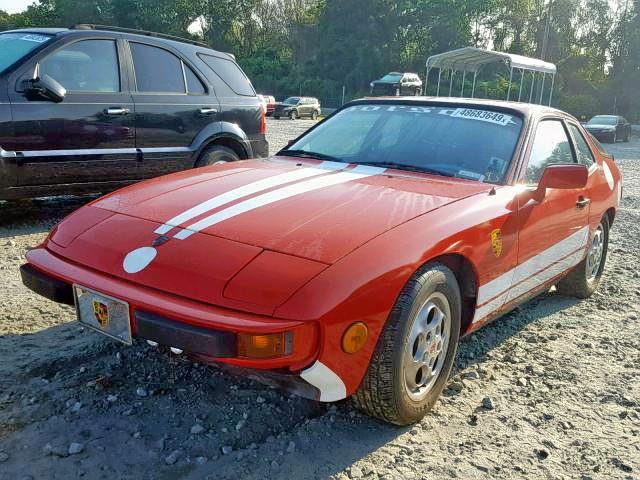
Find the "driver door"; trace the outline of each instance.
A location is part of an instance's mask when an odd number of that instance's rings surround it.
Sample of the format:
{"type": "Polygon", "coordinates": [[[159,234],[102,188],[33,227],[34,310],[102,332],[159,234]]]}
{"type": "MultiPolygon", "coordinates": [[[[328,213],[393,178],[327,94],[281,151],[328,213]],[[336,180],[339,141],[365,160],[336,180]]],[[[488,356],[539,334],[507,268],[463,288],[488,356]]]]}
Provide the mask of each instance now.
{"type": "Polygon", "coordinates": [[[134,107],[120,59],[118,42],[113,38],[81,39],[67,44],[53,51],[49,51],[39,58],[37,65],[32,65],[23,78],[33,76],[34,69],[40,77],[46,74],[61,84],[68,92],[61,103],[41,99],[27,98],[22,90],[22,82],[16,82],[16,89],[11,95],[11,104],[14,126],[14,137],[6,148],[18,153],[18,186],[35,186],[74,183],[95,183],[137,178],[137,158],[135,143],[134,107]]]}
{"type": "Polygon", "coordinates": [[[586,188],[574,189],[547,189],[544,198],[539,201],[532,199],[530,193],[537,185],[546,166],[553,164],[572,164],[578,162],[564,121],[559,118],[547,118],[539,122],[528,155],[528,160],[521,179],[527,188],[519,194],[518,213],[519,232],[518,239],[518,264],[514,272],[511,289],[505,303],[520,299],[576,265],[584,258],[589,232],[588,222],[589,204],[586,188]]]}

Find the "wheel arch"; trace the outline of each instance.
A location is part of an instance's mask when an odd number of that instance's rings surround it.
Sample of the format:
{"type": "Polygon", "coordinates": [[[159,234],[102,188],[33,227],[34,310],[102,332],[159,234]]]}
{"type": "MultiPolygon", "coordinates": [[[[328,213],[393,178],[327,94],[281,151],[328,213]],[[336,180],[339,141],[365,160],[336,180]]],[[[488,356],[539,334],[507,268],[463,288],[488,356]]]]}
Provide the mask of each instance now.
{"type": "Polygon", "coordinates": [[[612,226],[616,215],[616,211],[614,207],[610,207],[605,213],[606,217],[607,216],[609,224],[609,228],[610,227],[612,226]]]}
{"type": "Polygon", "coordinates": [[[224,146],[231,149],[238,155],[241,160],[245,160],[251,157],[251,150],[247,142],[235,135],[230,133],[222,132],[210,137],[201,144],[193,158],[193,164],[195,166],[205,150],[210,147],[216,145],[224,146]]]}
{"type": "Polygon", "coordinates": [[[429,263],[437,262],[443,264],[453,272],[458,283],[460,289],[462,300],[462,305],[460,335],[462,337],[468,330],[472,322],[475,313],[478,288],[478,275],[477,270],[473,263],[465,256],[459,253],[449,253],[434,257],[423,263],[412,275],[429,263]]]}

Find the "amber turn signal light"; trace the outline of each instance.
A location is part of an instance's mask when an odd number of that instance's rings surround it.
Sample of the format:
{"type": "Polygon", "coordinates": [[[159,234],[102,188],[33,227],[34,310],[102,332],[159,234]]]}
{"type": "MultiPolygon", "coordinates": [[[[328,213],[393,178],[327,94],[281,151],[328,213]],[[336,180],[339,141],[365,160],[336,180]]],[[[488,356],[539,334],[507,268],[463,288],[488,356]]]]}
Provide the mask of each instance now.
{"type": "Polygon", "coordinates": [[[362,349],[366,342],[368,334],[368,328],[363,322],[356,322],[346,329],[342,339],[342,348],[344,352],[352,354],[357,352],[362,349]]]}
{"type": "Polygon", "coordinates": [[[282,332],[273,334],[249,334],[239,333],[237,336],[237,351],[238,357],[249,358],[263,359],[284,356],[291,353],[292,345],[292,336],[291,332],[282,332]]]}

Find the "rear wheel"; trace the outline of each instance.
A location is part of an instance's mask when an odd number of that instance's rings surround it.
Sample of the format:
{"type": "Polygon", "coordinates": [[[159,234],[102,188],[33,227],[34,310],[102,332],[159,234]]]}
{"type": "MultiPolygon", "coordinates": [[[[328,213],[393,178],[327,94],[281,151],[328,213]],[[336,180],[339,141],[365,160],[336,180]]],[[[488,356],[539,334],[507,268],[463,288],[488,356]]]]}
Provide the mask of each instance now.
{"type": "Polygon", "coordinates": [[[555,286],[560,294],[584,299],[592,295],[596,289],[600,281],[605,265],[608,248],[609,232],[609,226],[608,217],[605,215],[596,229],[588,245],[587,257],[579,264],[555,286]]]}
{"type": "Polygon", "coordinates": [[[221,164],[240,160],[240,158],[236,152],[230,148],[220,145],[213,145],[206,148],[200,156],[196,163],[196,167],[201,167],[205,166],[221,164]]]}
{"type": "Polygon", "coordinates": [[[413,276],[401,292],[382,332],[367,372],[353,399],[357,407],[372,416],[397,425],[405,425],[417,422],[432,408],[444,388],[454,361],[460,331],[461,297],[459,287],[452,271],[440,263],[434,262],[426,265],[413,276]]]}

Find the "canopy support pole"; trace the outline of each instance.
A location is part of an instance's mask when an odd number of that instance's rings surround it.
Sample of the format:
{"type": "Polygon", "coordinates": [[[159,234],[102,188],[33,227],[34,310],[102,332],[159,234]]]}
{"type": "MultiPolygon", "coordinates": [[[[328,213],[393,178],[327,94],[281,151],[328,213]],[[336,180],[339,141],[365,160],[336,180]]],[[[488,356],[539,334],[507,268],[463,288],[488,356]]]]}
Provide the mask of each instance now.
{"type": "Polygon", "coordinates": [[[554,86],[555,74],[552,75],[551,87],[549,95],[549,106],[551,106],[551,103],[553,91],[554,86]]]}
{"type": "Polygon", "coordinates": [[[454,75],[454,71],[452,67],[450,70],[450,78],[449,93],[449,97],[451,97],[452,93],[452,84],[454,75]]]}
{"type": "Polygon", "coordinates": [[[542,104],[543,98],[544,86],[546,75],[547,74],[543,72],[543,76],[542,80],[540,96],[539,104],[542,104]]]}
{"type": "Polygon", "coordinates": [[[518,102],[521,102],[521,97],[524,84],[524,69],[521,69],[521,82],[519,87],[518,98],[518,102]]]}
{"type": "Polygon", "coordinates": [[[461,89],[460,97],[463,97],[464,95],[464,91],[466,75],[466,66],[465,69],[463,72],[462,86],[461,89]]]}
{"type": "Polygon", "coordinates": [[[472,93],[471,98],[474,98],[475,93],[476,79],[477,75],[477,71],[474,71],[474,74],[472,88],[472,93]]]}
{"type": "Polygon", "coordinates": [[[509,83],[508,88],[507,101],[511,100],[510,99],[510,95],[512,84],[513,71],[513,67],[511,67],[510,72],[509,83]]]}
{"type": "Polygon", "coordinates": [[[426,72],[424,85],[423,94],[424,95],[426,96],[427,95],[428,77],[429,79],[430,68],[427,68],[427,72],[426,72]]]}
{"type": "Polygon", "coordinates": [[[535,71],[533,72],[531,88],[530,92],[529,103],[531,103],[533,98],[533,93],[535,82],[536,77],[536,73],[535,71]]]}
{"type": "Polygon", "coordinates": [[[437,98],[439,95],[441,79],[442,68],[440,67],[439,66],[438,73],[438,82],[436,96],[437,98]]]}

